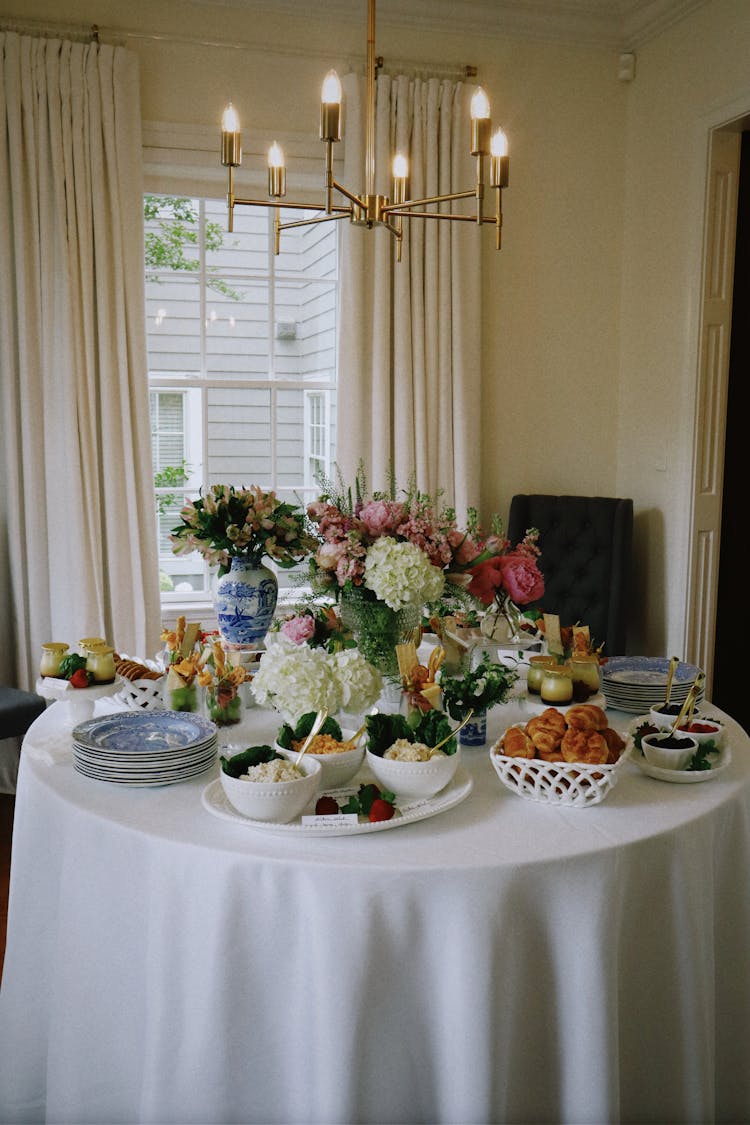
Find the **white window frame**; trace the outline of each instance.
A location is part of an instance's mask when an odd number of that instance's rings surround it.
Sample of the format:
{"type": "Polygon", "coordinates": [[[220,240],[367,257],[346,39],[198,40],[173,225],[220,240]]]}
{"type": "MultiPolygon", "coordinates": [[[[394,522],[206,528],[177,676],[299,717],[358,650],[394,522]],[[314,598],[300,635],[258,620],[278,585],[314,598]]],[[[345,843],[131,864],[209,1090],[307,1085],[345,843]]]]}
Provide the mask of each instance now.
{"type": "MultiPolygon", "coordinates": [[[[226,189],[224,174],[216,158],[216,138],[212,129],[153,124],[144,126],[144,191],[156,195],[173,195],[199,199],[224,197],[226,189]]],[[[319,142],[297,134],[279,138],[290,159],[296,159],[301,172],[298,177],[301,198],[319,196],[319,142]]],[[[215,581],[203,559],[199,561],[204,569],[204,591],[169,593],[162,593],[162,620],[171,621],[183,610],[201,613],[201,621],[214,614],[210,590],[215,581]]],[[[196,390],[201,395],[202,449],[207,449],[208,431],[206,395],[209,388],[237,388],[237,380],[223,380],[164,375],[150,379],[150,389],[173,389],[196,390]]],[[[271,347],[269,380],[242,380],[242,388],[270,388],[272,418],[277,414],[277,397],[281,390],[326,391],[328,425],[333,425],[331,380],[313,381],[284,378],[272,383],[273,351],[271,347]]],[[[255,138],[259,152],[244,155],[255,163],[255,170],[243,175],[245,183],[260,188],[264,178],[265,160],[260,151],[265,142],[261,135],[255,138]]],[[[300,499],[304,503],[318,492],[314,482],[307,480],[307,460],[304,485],[300,490],[300,499]]],[[[277,434],[273,425],[271,433],[271,464],[275,466],[277,434]]],[[[198,487],[191,481],[183,487],[194,495],[198,487]]],[[[264,487],[273,487],[272,481],[252,481],[264,487]]],[[[273,316],[268,321],[273,332],[273,316]]],[[[191,561],[190,570],[195,573],[196,568],[191,561]]],[[[273,213],[268,209],[269,224],[273,213]]]]}

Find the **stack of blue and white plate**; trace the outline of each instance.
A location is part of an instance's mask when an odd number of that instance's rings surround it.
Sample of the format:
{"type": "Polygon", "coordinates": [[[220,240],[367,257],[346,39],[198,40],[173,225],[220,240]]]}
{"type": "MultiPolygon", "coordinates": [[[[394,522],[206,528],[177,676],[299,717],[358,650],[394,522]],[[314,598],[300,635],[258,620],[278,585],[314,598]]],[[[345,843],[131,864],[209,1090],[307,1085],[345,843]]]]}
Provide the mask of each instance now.
{"type": "MultiPolygon", "coordinates": [[[[657,707],[665,701],[666,689],[670,659],[665,657],[611,657],[601,666],[601,687],[609,708],[639,714],[647,713],[651,707],[657,707]]],[[[701,669],[694,665],[681,662],[676,667],[670,693],[670,702],[681,706],[701,669]]],[[[702,689],[696,702],[700,702],[703,697],[702,689]]]]}
{"type": "Polygon", "coordinates": [[[75,770],[88,777],[129,786],[161,786],[181,781],[206,771],[216,759],[217,729],[215,724],[197,715],[174,712],[135,712],[127,711],[91,719],[76,726],[73,732],[73,755],[75,770]]]}

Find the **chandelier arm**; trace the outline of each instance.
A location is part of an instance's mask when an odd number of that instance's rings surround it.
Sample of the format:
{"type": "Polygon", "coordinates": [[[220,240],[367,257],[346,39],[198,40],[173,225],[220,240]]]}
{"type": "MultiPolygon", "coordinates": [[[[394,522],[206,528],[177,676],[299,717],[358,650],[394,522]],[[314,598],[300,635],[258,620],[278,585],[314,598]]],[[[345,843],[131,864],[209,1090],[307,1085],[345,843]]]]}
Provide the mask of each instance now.
{"type": "MultiPolygon", "coordinates": [[[[469,222],[476,225],[477,221],[476,215],[470,215],[442,212],[403,211],[405,212],[391,210],[389,214],[407,218],[434,219],[448,221],[458,221],[469,222]]],[[[483,216],[481,222],[484,224],[496,224],[496,216],[483,216]]]]}
{"type": "Polygon", "coordinates": [[[344,219],[349,218],[351,214],[350,209],[338,209],[339,213],[333,214],[324,214],[307,219],[285,222],[278,222],[279,230],[285,230],[291,228],[344,219]]]}
{"type": "Polygon", "coordinates": [[[386,204],[381,209],[382,213],[387,214],[408,214],[408,209],[435,203],[440,203],[469,198],[476,199],[476,190],[434,196],[411,200],[406,200],[398,204],[386,204]]]}
{"type": "MultiPolygon", "coordinates": [[[[349,200],[357,207],[362,208],[366,208],[366,198],[355,195],[334,179],[332,182],[332,187],[342,195],[349,200]]],[[[351,208],[347,210],[351,211],[351,208]]]]}
{"type": "MultiPolygon", "coordinates": [[[[236,206],[240,205],[255,206],[270,208],[282,208],[296,210],[313,211],[317,212],[326,210],[326,203],[316,202],[299,202],[275,200],[265,200],[234,197],[233,204],[236,206]]],[[[334,217],[346,217],[352,213],[352,207],[334,206],[333,210],[342,214],[334,217]]]]}

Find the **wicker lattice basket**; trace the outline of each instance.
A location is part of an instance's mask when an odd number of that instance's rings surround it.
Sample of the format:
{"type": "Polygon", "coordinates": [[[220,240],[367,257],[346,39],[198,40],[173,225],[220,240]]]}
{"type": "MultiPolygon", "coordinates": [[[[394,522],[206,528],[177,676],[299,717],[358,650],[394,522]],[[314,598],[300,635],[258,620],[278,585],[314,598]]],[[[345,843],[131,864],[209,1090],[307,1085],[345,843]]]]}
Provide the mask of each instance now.
{"type": "Polygon", "coordinates": [[[508,789],[522,797],[536,802],[575,807],[587,807],[600,803],[614,787],[621,775],[624,764],[632,753],[633,741],[631,737],[626,738],[626,745],[617,762],[611,765],[591,765],[575,762],[546,762],[542,760],[506,756],[497,751],[503,736],[491,747],[490,758],[500,780],[508,789]]]}

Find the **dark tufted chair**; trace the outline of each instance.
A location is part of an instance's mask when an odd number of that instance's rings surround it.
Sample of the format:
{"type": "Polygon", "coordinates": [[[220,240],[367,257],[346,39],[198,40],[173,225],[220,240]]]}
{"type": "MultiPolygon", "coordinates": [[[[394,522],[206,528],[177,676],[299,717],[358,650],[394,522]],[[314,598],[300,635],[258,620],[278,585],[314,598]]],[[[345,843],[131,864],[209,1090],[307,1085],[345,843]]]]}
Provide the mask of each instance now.
{"type": "Polygon", "coordinates": [[[518,494],[512,498],[507,533],[514,546],[530,528],[539,528],[540,566],[545,579],[545,593],[539,607],[559,616],[562,625],[587,624],[596,643],[605,643],[604,654],[612,656],[626,654],[627,590],[631,561],[633,503],[631,499],[600,497],[533,495],[518,494]]]}

